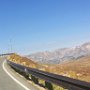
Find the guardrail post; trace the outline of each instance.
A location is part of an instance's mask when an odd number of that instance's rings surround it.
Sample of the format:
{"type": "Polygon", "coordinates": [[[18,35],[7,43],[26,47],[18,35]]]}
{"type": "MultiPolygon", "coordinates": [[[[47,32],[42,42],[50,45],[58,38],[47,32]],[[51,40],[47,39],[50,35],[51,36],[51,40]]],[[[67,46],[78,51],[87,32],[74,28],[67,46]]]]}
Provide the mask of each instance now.
{"type": "Polygon", "coordinates": [[[31,75],[31,80],[36,84],[38,84],[38,78],[34,77],[36,76],[31,75]]]}
{"type": "Polygon", "coordinates": [[[29,79],[29,74],[24,73],[26,74],[24,75],[26,79],[29,79]]]}
{"type": "Polygon", "coordinates": [[[52,84],[46,81],[45,82],[45,87],[49,89],[47,90],[53,90],[53,88],[52,84]]]}

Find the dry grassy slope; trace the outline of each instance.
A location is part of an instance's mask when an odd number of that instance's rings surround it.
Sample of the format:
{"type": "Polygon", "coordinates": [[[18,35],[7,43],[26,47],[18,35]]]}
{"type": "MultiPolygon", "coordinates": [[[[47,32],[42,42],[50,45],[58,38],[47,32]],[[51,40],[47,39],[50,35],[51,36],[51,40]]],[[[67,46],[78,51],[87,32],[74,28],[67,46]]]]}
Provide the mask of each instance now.
{"type": "Polygon", "coordinates": [[[37,68],[39,64],[38,64],[35,62],[34,62],[31,60],[25,57],[20,56],[16,54],[13,54],[9,56],[8,59],[9,60],[10,60],[16,63],[24,65],[29,67],[36,68],[37,68]]]}
{"type": "Polygon", "coordinates": [[[28,67],[36,68],[42,70],[58,74],[70,77],[77,79],[83,80],[89,82],[90,82],[90,56],[84,57],[81,58],[76,60],[75,62],[75,60],[70,62],[66,62],[62,64],[54,65],[42,65],[32,61],[32,60],[25,57],[22,57],[16,54],[13,54],[9,56],[8,59],[9,60],[10,60],[16,63],[24,65],[28,67]]]}
{"type": "Polygon", "coordinates": [[[78,79],[86,81],[89,81],[90,83],[90,56],[85,56],[87,57],[83,57],[79,59],[78,59],[75,61],[68,62],[61,64],[50,66],[47,67],[49,68],[46,68],[46,71],[51,72],[58,74],[64,75],[67,76],[78,79]]]}

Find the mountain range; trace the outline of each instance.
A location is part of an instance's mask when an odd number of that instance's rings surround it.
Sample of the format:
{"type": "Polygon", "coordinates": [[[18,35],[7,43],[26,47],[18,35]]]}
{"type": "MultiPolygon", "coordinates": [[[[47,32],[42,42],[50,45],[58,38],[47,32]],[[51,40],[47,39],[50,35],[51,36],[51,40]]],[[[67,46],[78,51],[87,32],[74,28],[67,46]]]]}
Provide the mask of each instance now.
{"type": "Polygon", "coordinates": [[[70,48],[62,48],[52,51],[53,52],[47,51],[43,52],[39,52],[32,54],[28,55],[27,57],[35,61],[36,62],[44,64],[58,64],[62,63],[66,61],[77,60],[77,59],[85,56],[89,56],[90,54],[90,42],[89,42],[82,44],[82,45],[70,48]]]}

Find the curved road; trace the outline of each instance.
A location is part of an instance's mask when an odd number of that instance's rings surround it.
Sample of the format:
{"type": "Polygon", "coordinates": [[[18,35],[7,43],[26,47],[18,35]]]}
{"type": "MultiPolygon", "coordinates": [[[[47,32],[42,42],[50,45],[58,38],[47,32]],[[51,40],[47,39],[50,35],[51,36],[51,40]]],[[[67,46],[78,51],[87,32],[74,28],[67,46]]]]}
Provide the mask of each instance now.
{"type": "Polygon", "coordinates": [[[35,87],[31,84],[23,77],[22,77],[18,74],[11,68],[9,67],[11,66],[7,65],[8,64],[4,61],[6,60],[0,60],[0,90],[39,90],[39,89],[35,87]],[[9,74],[9,75],[8,76],[8,74],[9,74]]]}

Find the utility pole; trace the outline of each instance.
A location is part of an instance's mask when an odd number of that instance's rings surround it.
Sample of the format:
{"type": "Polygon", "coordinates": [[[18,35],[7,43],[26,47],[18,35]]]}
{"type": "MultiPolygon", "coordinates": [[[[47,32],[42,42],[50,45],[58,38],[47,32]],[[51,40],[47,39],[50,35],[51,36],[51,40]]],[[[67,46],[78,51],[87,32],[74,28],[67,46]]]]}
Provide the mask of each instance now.
{"type": "Polygon", "coordinates": [[[9,53],[12,53],[12,39],[10,39],[10,43],[9,41],[10,45],[9,49],[10,47],[10,49],[9,53]]]}

